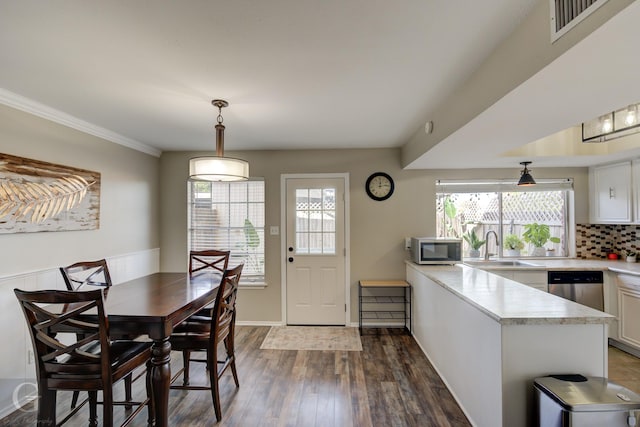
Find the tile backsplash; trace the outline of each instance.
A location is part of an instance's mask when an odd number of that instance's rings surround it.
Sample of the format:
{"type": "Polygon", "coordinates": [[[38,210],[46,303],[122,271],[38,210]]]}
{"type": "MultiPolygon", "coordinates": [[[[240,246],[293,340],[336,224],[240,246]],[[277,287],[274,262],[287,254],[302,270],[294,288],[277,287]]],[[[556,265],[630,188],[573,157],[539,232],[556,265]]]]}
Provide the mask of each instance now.
{"type": "Polygon", "coordinates": [[[576,224],[576,254],[578,258],[587,259],[602,259],[606,258],[608,253],[612,252],[620,255],[625,250],[631,250],[638,251],[640,247],[640,241],[637,240],[640,235],[640,225],[576,224]]]}

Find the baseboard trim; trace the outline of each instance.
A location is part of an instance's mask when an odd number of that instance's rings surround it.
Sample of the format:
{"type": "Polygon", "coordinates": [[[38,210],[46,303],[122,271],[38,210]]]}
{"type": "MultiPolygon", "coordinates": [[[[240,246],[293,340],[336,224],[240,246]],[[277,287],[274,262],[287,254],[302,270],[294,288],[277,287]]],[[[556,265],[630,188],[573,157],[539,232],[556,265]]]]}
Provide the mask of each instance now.
{"type": "Polygon", "coordinates": [[[284,326],[283,322],[279,321],[278,322],[256,321],[240,321],[236,320],[236,325],[241,326],[284,326]]]}
{"type": "Polygon", "coordinates": [[[640,358],[640,350],[636,349],[636,348],[629,345],[620,341],[616,340],[612,338],[608,338],[608,344],[619,349],[636,357],[640,358]]]}

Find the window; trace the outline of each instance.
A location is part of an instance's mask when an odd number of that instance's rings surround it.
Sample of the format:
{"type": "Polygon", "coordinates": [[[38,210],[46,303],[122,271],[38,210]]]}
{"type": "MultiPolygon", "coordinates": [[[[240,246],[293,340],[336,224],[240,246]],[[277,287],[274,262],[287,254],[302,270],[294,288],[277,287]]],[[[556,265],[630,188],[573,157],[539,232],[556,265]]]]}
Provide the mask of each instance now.
{"type": "Polygon", "coordinates": [[[243,262],[244,264],[241,282],[247,284],[264,282],[264,236],[265,212],[264,195],[265,189],[263,180],[252,179],[248,181],[230,182],[216,182],[194,181],[188,182],[189,196],[189,225],[189,249],[194,250],[215,249],[232,251],[228,265],[233,266],[243,262]]]}
{"type": "Polygon", "coordinates": [[[297,188],[296,193],[296,254],[327,254],[334,255],[336,251],[336,205],[335,200],[336,188],[297,188]]]}
{"type": "MultiPolygon", "coordinates": [[[[436,185],[436,219],[437,236],[461,238],[466,234],[473,231],[480,240],[485,240],[488,231],[495,231],[501,244],[499,248],[494,248],[494,239],[489,239],[482,248],[500,256],[568,256],[569,226],[569,201],[573,191],[573,181],[569,179],[536,179],[538,185],[529,187],[517,187],[514,181],[438,181],[436,185]],[[536,239],[531,230],[535,228],[542,229],[542,239],[536,239]],[[504,244],[508,242],[512,244],[511,249],[504,244]]],[[[465,241],[465,246],[468,251],[470,246],[465,241]]]]}

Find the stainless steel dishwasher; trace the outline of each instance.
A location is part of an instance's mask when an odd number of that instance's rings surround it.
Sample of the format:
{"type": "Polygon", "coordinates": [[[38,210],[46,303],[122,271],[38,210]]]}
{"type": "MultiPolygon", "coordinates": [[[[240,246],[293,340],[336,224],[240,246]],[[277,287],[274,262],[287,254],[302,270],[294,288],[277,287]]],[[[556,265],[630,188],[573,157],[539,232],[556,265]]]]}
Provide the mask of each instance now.
{"type": "Polygon", "coordinates": [[[549,293],[604,312],[603,277],[603,271],[548,271],[548,289],[549,293]]]}

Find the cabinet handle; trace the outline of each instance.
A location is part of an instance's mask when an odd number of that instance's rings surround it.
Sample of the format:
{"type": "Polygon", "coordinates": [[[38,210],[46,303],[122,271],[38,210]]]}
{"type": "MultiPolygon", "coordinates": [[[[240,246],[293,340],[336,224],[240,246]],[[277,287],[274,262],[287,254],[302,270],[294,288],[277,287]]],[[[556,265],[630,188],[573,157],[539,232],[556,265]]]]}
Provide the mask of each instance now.
{"type": "Polygon", "coordinates": [[[609,187],[609,197],[610,199],[614,199],[615,197],[615,188],[611,187],[609,187]]]}

